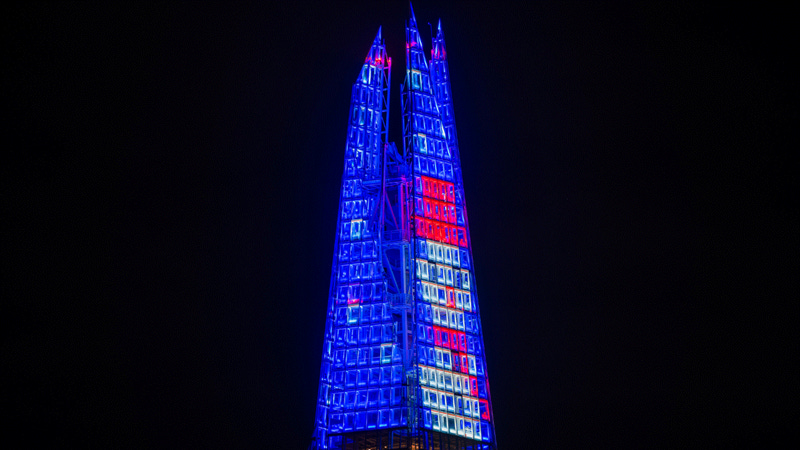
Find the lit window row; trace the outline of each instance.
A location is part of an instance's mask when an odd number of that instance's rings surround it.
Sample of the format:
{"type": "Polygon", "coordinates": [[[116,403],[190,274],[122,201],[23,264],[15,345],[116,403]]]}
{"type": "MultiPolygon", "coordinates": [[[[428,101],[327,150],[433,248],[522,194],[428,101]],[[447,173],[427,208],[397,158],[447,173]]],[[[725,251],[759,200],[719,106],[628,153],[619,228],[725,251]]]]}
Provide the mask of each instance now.
{"type": "Polygon", "coordinates": [[[424,364],[452,371],[456,371],[474,376],[481,375],[477,369],[480,365],[482,373],[483,370],[480,359],[473,355],[454,353],[447,349],[420,345],[418,349],[418,356],[420,364],[424,364]]]}
{"type": "Polygon", "coordinates": [[[348,432],[358,430],[372,429],[382,427],[388,427],[403,426],[407,425],[407,418],[408,408],[399,407],[397,408],[390,408],[368,411],[363,411],[348,413],[337,413],[331,414],[330,425],[330,433],[348,432]]]}
{"type": "Polygon", "coordinates": [[[390,344],[384,344],[379,346],[352,348],[344,350],[336,350],[334,353],[334,368],[341,369],[345,367],[368,366],[387,365],[402,362],[402,355],[401,351],[397,346],[390,344]]]}
{"type": "Polygon", "coordinates": [[[450,204],[443,201],[434,200],[420,197],[416,197],[414,201],[415,215],[452,224],[456,224],[458,215],[457,213],[458,209],[454,204],[450,204]]]}
{"type": "MultiPolygon", "coordinates": [[[[427,155],[434,156],[440,159],[451,160],[451,153],[448,147],[445,143],[445,139],[444,128],[437,128],[433,129],[427,128],[418,130],[422,132],[417,133],[412,136],[412,143],[415,154],[427,155]]],[[[428,125],[433,124],[438,127],[442,126],[439,119],[434,119],[417,114],[414,114],[415,121],[420,124],[428,125]]]]}
{"type": "Polygon", "coordinates": [[[367,389],[332,393],[331,410],[336,411],[359,409],[368,409],[391,406],[401,406],[403,397],[403,387],[367,389]]]}
{"type": "MultiPolygon", "coordinates": [[[[480,339],[476,336],[447,328],[423,324],[417,324],[417,342],[423,344],[431,344],[440,347],[449,348],[455,351],[466,354],[481,355],[481,348],[480,339]]],[[[468,366],[467,362],[462,366],[468,366]]],[[[465,371],[459,368],[459,371],[465,371]]]]}
{"type": "MultiPolygon", "coordinates": [[[[374,283],[365,283],[350,285],[339,285],[337,292],[337,299],[336,303],[339,305],[377,302],[383,300],[384,286],[383,282],[378,282],[374,283]]],[[[376,307],[374,311],[379,310],[376,307]]],[[[376,314],[373,311],[373,316],[376,314]]]]}
{"type": "Polygon", "coordinates": [[[348,220],[352,219],[367,218],[371,216],[374,211],[375,205],[375,198],[368,198],[370,199],[349,200],[343,202],[342,215],[342,219],[348,220]]]}
{"type": "Polygon", "coordinates": [[[391,311],[387,304],[383,303],[369,305],[353,305],[346,307],[336,307],[336,325],[341,326],[349,326],[379,322],[391,320],[391,311]]]}
{"type": "Polygon", "coordinates": [[[478,398],[477,378],[460,373],[455,373],[436,369],[432,367],[419,366],[420,371],[419,378],[420,385],[439,390],[478,398]]]}
{"type": "Polygon", "coordinates": [[[427,219],[417,216],[415,219],[415,225],[416,237],[425,238],[438,241],[446,244],[457,245],[461,247],[467,247],[466,230],[462,227],[451,225],[431,219],[427,219]]]}
{"type": "Polygon", "coordinates": [[[371,262],[367,262],[351,264],[339,264],[339,274],[338,279],[340,283],[351,282],[377,280],[382,278],[382,269],[379,261],[373,261],[371,262]]]}
{"type": "Polygon", "coordinates": [[[380,132],[376,130],[368,130],[355,129],[351,130],[354,140],[347,146],[345,157],[345,179],[363,176],[362,169],[372,169],[372,175],[376,174],[375,169],[379,168],[380,160],[379,148],[380,146],[380,132]]]}
{"type": "MultiPolygon", "coordinates": [[[[411,84],[413,89],[421,89],[430,90],[430,82],[429,77],[427,73],[422,73],[418,70],[411,69],[411,84]]],[[[427,71],[427,67],[423,68],[427,71]]]]}
{"type": "Polygon", "coordinates": [[[464,332],[438,326],[429,326],[418,324],[418,342],[433,344],[438,347],[441,347],[463,353],[467,353],[467,337],[464,332]]]}
{"type": "Polygon", "coordinates": [[[353,177],[357,175],[363,175],[365,172],[375,176],[379,174],[380,164],[379,154],[377,152],[364,154],[364,152],[359,150],[354,158],[347,158],[345,161],[345,177],[353,177]]]}
{"type": "Polygon", "coordinates": [[[365,126],[372,129],[380,129],[381,121],[382,117],[380,109],[374,109],[367,107],[354,105],[352,109],[351,120],[351,124],[355,126],[365,126]]]}
{"type": "Polygon", "coordinates": [[[368,87],[372,84],[376,84],[381,82],[384,76],[382,68],[374,66],[375,65],[365,64],[362,68],[360,79],[361,83],[368,87]]]}
{"type": "MultiPolygon", "coordinates": [[[[341,225],[341,231],[340,236],[342,240],[350,240],[371,239],[376,237],[369,220],[357,219],[347,221],[343,221],[341,225]]],[[[373,198],[369,200],[372,202],[373,198]]]]}
{"type": "Polygon", "coordinates": [[[456,435],[480,441],[489,442],[490,438],[489,423],[457,416],[436,411],[426,411],[424,413],[424,427],[442,432],[456,435]]]}
{"type": "Polygon", "coordinates": [[[424,407],[434,409],[469,418],[490,420],[488,409],[488,401],[484,399],[477,399],[431,389],[421,388],[421,392],[424,407]]]}
{"type": "MultiPolygon", "coordinates": [[[[418,260],[415,263],[415,273],[419,279],[446,286],[467,290],[469,290],[471,285],[469,272],[465,269],[459,269],[444,265],[438,265],[418,260]]],[[[423,297],[426,301],[435,302],[436,296],[436,292],[431,292],[429,298],[426,291],[423,297]]],[[[441,304],[445,304],[445,295],[441,291],[438,296],[441,304]]],[[[448,301],[448,306],[454,306],[448,301]]]]}
{"type": "Polygon", "coordinates": [[[421,45],[414,41],[419,38],[417,34],[414,39],[406,43],[406,47],[411,49],[408,56],[408,63],[412,71],[419,72],[420,69],[428,71],[427,61],[424,56],[421,45]]]}
{"type": "Polygon", "coordinates": [[[458,267],[469,268],[469,258],[467,250],[425,239],[415,239],[415,245],[418,257],[422,259],[426,259],[432,262],[441,263],[458,267]]]}
{"type": "Polygon", "coordinates": [[[472,332],[472,330],[467,329],[467,324],[475,315],[458,310],[454,310],[443,307],[432,306],[428,304],[417,303],[418,313],[418,320],[422,322],[432,323],[432,324],[453,329],[472,332]]]}
{"type": "Polygon", "coordinates": [[[423,406],[428,408],[437,409],[444,412],[448,412],[462,416],[473,418],[480,418],[480,400],[440,391],[422,388],[421,393],[423,400],[423,406]]]}
{"type": "Polygon", "coordinates": [[[430,323],[437,325],[454,329],[459,329],[474,334],[479,333],[478,319],[476,314],[468,312],[433,306],[429,304],[417,302],[417,317],[419,321],[430,323]]]}
{"type": "Polygon", "coordinates": [[[434,353],[435,361],[430,361],[431,351],[427,350],[428,355],[427,363],[445,369],[465,374],[478,375],[476,368],[478,364],[476,355],[470,355],[456,351],[451,351],[448,348],[434,347],[434,353]],[[439,358],[439,351],[441,351],[441,362],[439,358]]]}
{"type": "MultiPolygon", "coordinates": [[[[470,372],[442,370],[444,368],[435,368],[429,363],[427,368],[421,360],[419,381],[421,386],[426,386],[430,388],[483,399],[488,399],[488,390],[484,375],[471,373],[470,372]]],[[[480,358],[475,357],[476,366],[480,365],[480,358]]]]}
{"type": "MultiPolygon", "coordinates": [[[[415,273],[419,279],[453,287],[461,288],[462,284],[462,278],[468,278],[469,271],[456,269],[447,265],[430,263],[426,261],[415,260],[415,273]]],[[[442,294],[440,299],[444,300],[444,295],[442,294]]],[[[469,281],[464,284],[469,287],[469,281]]]]}
{"type": "MultiPolygon", "coordinates": [[[[385,366],[346,370],[338,370],[333,372],[333,381],[331,386],[334,391],[355,388],[359,388],[369,386],[373,387],[380,386],[399,385],[402,381],[403,372],[402,365],[383,365],[385,366]]],[[[324,398],[329,398],[326,394],[324,398]]]]}
{"type": "Polygon", "coordinates": [[[363,169],[365,163],[370,168],[379,167],[374,160],[378,155],[381,143],[381,135],[379,130],[368,130],[352,127],[349,132],[349,139],[347,143],[347,149],[345,152],[345,178],[350,178],[356,176],[355,168],[363,169]],[[365,150],[367,151],[367,157],[362,156],[365,150]]]}
{"type": "Polygon", "coordinates": [[[427,302],[461,310],[472,311],[472,304],[470,298],[471,296],[469,292],[460,290],[455,288],[451,288],[429,283],[422,281],[416,281],[416,287],[417,299],[427,302]]]}
{"type": "Polygon", "coordinates": [[[455,191],[454,184],[452,183],[425,176],[415,176],[415,191],[417,194],[422,193],[423,196],[451,203],[455,203],[455,191]]]}
{"type": "MultiPolygon", "coordinates": [[[[444,138],[442,131],[443,127],[439,113],[432,114],[423,108],[417,110],[412,113],[412,130],[419,133],[425,133],[440,138],[444,138]]],[[[414,106],[421,105],[428,98],[433,99],[433,95],[431,91],[428,92],[414,92],[412,96],[416,99],[413,102],[414,106]],[[422,97],[418,100],[416,100],[417,97],[422,97]]],[[[431,106],[436,106],[433,102],[431,106]]],[[[441,158],[443,156],[437,156],[441,158]]]]}
{"type": "MultiPolygon", "coordinates": [[[[429,346],[425,356],[427,356],[423,362],[437,367],[441,369],[445,369],[472,375],[478,375],[476,368],[478,364],[476,355],[469,355],[465,353],[461,353],[444,348],[434,347],[432,352],[429,346]],[[431,356],[436,359],[431,361],[431,356]]],[[[421,355],[420,360],[424,359],[421,355]]]]}
{"type": "Polygon", "coordinates": [[[417,342],[431,344],[441,347],[448,348],[463,353],[479,356],[481,355],[481,347],[480,338],[467,333],[453,330],[453,329],[422,324],[417,324],[417,342]]]}
{"type": "Polygon", "coordinates": [[[414,110],[415,114],[421,113],[423,112],[431,115],[437,117],[439,116],[439,109],[434,99],[433,95],[420,92],[414,92],[413,98],[414,110]]]}
{"type": "Polygon", "coordinates": [[[437,160],[437,159],[416,154],[414,154],[414,169],[415,173],[425,175],[436,177],[448,181],[454,181],[453,174],[453,166],[451,163],[437,160]]]}
{"type": "Polygon", "coordinates": [[[381,324],[347,327],[341,327],[336,330],[335,347],[350,347],[360,345],[391,343],[394,341],[394,332],[392,323],[381,324]]]}
{"type": "MultiPolygon", "coordinates": [[[[446,85],[445,81],[449,78],[449,72],[446,65],[441,61],[444,61],[446,52],[443,51],[434,53],[434,50],[432,50],[432,58],[430,67],[430,71],[432,75],[436,80],[436,85],[446,85]]],[[[435,42],[433,46],[436,46],[435,42]]]]}
{"type": "Polygon", "coordinates": [[[363,192],[362,189],[362,180],[359,178],[355,179],[343,180],[343,197],[346,198],[361,197],[363,192]]]}
{"type": "Polygon", "coordinates": [[[367,241],[350,243],[346,242],[340,245],[339,258],[340,261],[356,261],[373,259],[377,259],[378,255],[378,246],[376,242],[372,240],[367,241]]]}
{"type": "Polygon", "coordinates": [[[479,330],[477,315],[469,312],[464,312],[457,310],[452,310],[447,308],[434,306],[419,302],[421,303],[417,303],[418,313],[418,320],[454,329],[459,329],[473,334],[477,334],[479,330]]]}
{"type": "MultiPolygon", "coordinates": [[[[444,129],[436,131],[431,135],[422,132],[413,134],[412,139],[413,153],[418,154],[434,156],[441,159],[450,159],[450,153],[444,141],[444,129]]],[[[415,113],[414,118],[420,122],[434,120],[439,124],[438,119],[423,118],[415,113]]]]}
{"type": "Polygon", "coordinates": [[[353,89],[353,102],[359,104],[373,107],[379,110],[382,106],[383,96],[380,87],[366,86],[356,83],[353,89]]]}

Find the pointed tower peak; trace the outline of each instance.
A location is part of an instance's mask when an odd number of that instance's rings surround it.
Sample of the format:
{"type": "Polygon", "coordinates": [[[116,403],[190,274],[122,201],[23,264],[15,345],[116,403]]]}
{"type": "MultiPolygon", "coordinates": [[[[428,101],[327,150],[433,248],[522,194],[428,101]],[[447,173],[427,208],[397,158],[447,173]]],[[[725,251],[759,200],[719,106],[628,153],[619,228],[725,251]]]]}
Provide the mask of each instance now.
{"type": "Polygon", "coordinates": [[[409,1],[409,4],[411,15],[407,24],[406,29],[406,48],[416,47],[422,50],[422,43],[420,35],[418,29],[413,7],[409,1]]]}
{"type": "Polygon", "coordinates": [[[382,37],[382,26],[379,26],[379,28],[368,53],[365,59],[365,64],[380,65],[384,59],[389,59],[385,57],[385,46],[382,37]]]}
{"type": "Polygon", "coordinates": [[[437,29],[437,36],[432,38],[432,44],[431,55],[433,59],[445,60],[446,56],[446,53],[443,33],[441,25],[441,19],[439,19],[437,29]]]}

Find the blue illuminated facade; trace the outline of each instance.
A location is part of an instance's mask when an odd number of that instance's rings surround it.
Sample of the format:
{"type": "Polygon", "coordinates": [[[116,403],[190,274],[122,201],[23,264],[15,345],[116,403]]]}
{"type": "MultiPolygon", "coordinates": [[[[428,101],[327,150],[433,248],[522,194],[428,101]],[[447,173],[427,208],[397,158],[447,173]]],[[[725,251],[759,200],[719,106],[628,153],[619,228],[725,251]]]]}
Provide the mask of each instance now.
{"type": "Polygon", "coordinates": [[[401,89],[403,133],[403,152],[387,140],[391,64],[379,29],[352,91],[332,275],[331,279],[315,427],[311,448],[419,448],[496,449],[494,426],[479,311],[444,38],[440,22],[428,60],[425,55],[413,11],[406,27],[406,75],[401,89]]]}

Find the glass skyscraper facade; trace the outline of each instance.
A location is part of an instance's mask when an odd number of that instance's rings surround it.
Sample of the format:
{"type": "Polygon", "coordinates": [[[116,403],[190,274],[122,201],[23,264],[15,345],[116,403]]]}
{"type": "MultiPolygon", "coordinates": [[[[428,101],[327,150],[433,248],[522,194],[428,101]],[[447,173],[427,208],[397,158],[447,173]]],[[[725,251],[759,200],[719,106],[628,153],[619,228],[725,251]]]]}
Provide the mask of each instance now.
{"type": "Polygon", "coordinates": [[[496,442],[465,201],[444,37],[440,22],[427,59],[413,12],[406,25],[406,73],[401,89],[403,134],[402,153],[388,138],[391,64],[379,29],[352,91],[338,219],[312,449],[345,448],[494,449],[496,442]]]}

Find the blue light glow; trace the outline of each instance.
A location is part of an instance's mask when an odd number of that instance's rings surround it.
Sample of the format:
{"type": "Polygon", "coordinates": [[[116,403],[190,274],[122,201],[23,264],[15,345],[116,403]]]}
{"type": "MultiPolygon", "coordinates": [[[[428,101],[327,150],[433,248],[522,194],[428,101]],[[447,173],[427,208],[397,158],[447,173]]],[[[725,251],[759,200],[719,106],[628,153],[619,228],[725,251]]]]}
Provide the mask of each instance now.
{"type": "Polygon", "coordinates": [[[495,448],[493,421],[474,278],[469,233],[443,33],[439,24],[430,59],[426,59],[413,13],[406,27],[406,75],[402,87],[403,153],[387,140],[391,62],[379,29],[353,87],[328,308],[313,448],[335,447],[339,435],[358,431],[403,427],[411,436],[427,430],[483,442],[479,448],[495,448]]]}

